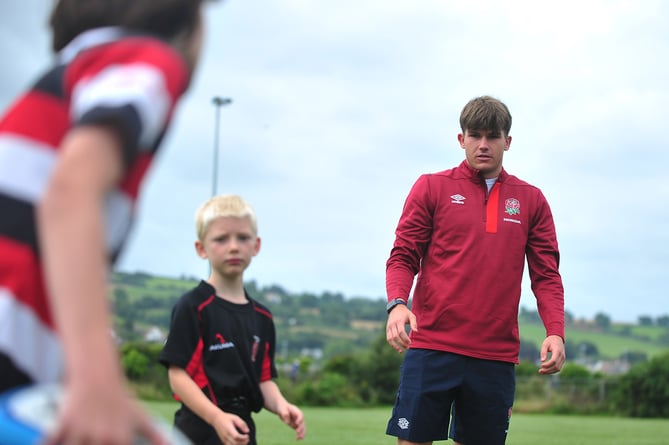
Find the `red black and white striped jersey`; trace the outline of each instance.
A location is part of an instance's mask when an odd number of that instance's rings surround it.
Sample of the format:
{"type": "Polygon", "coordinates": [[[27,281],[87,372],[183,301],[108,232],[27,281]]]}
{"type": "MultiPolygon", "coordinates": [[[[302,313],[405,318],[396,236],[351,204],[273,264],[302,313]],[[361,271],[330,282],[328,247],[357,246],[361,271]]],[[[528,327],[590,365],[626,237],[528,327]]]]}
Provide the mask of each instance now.
{"type": "MultiPolygon", "coordinates": [[[[52,381],[60,376],[62,365],[59,344],[55,333],[42,276],[34,213],[35,205],[43,195],[53,168],[58,159],[61,142],[70,129],[80,125],[99,124],[110,125],[117,129],[123,144],[124,173],[122,179],[106,198],[105,209],[106,248],[111,263],[118,256],[132,224],[134,209],[141,183],[168,127],[178,101],[189,85],[190,71],[184,59],[167,43],[151,36],[128,33],[118,28],[101,28],[83,33],[60,52],[57,64],[49,70],[26,92],[15,101],[0,120],[0,361],[10,363],[31,381],[52,381]]],[[[7,366],[3,366],[0,372],[1,383],[7,366]]]]}

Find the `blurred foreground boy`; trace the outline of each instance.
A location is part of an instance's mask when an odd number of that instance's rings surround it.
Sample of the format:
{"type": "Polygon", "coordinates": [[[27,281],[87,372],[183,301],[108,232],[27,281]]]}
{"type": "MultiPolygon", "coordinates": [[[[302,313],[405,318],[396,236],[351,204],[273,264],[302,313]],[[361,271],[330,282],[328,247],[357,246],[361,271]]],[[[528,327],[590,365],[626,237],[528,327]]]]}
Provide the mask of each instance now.
{"type": "Polygon", "coordinates": [[[62,0],[55,2],[50,19],[55,64],[10,106],[0,121],[0,311],[0,391],[35,383],[65,381],[66,396],[51,443],[129,444],[138,433],[155,443],[162,443],[145,414],[130,397],[111,332],[112,324],[107,291],[107,274],[127,238],[141,182],[169,126],[178,101],[187,90],[199,56],[203,33],[201,11],[204,0],[62,0]]]}
{"type": "Polygon", "coordinates": [[[256,444],[255,426],[250,413],[265,408],[279,416],[281,420],[296,430],[298,440],[305,436],[305,425],[302,412],[295,406],[287,402],[272,378],[277,376],[274,360],[275,346],[275,329],[271,313],[267,308],[250,298],[243,286],[243,274],[260,247],[255,213],[245,201],[234,195],[221,195],[213,198],[202,205],[196,214],[197,239],[195,246],[198,255],[209,262],[211,273],[209,278],[181,297],[173,309],[169,336],[159,360],[168,368],[169,383],[176,397],[182,404],[175,416],[175,425],[197,444],[256,444]]]}

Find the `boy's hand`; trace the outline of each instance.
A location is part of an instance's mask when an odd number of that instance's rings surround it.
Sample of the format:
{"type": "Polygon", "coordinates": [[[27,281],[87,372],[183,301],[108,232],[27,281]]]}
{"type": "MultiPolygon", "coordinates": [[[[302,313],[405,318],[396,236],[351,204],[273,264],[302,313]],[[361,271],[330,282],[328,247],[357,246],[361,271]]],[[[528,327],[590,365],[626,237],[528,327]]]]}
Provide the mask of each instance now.
{"type": "Polygon", "coordinates": [[[250,439],[249,434],[250,431],[245,421],[238,416],[237,415],[220,411],[220,414],[216,417],[212,423],[212,426],[223,443],[225,445],[247,445],[250,439]]]}
{"type": "Polygon", "coordinates": [[[166,441],[154,426],[149,416],[125,390],[118,385],[111,384],[105,387],[99,387],[92,391],[88,391],[81,385],[72,385],[66,389],[66,394],[61,411],[57,429],[46,441],[46,445],[52,445],[64,443],[71,444],[83,444],[88,443],[116,445],[125,445],[134,442],[139,435],[144,438],[152,445],[167,445],[166,441]]]}
{"type": "Polygon", "coordinates": [[[277,414],[280,419],[296,431],[296,439],[300,440],[304,438],[306,434],[306,426],[303,414],[298,407],[290,403],[286,403],[277,409],[277,414]]]}

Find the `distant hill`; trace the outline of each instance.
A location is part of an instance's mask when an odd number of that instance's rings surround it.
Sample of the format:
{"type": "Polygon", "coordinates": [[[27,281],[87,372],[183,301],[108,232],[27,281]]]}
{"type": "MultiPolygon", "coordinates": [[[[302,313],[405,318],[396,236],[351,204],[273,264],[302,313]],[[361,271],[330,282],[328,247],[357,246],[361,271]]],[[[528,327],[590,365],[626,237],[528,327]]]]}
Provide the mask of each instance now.
{"type": "MultiPolygon", "coordinates": [[[[247,282],[245,286],[253,298],[267,305],[273,311],[279,342],[277,348],[279,354],[285,357],[299,355],[307,351],[312,355],[317,350],[326,358],[341,354],[365,350],[373,340],[383,335],[386,320],[385,299],[347,298],[339,293],[325,292],[319,295],[310,293],[292,294],[277,285],[260,287],[256,282],[247,282]]],[[[114,273],[112,277],[111,299],[115,308],[117,336],[125,340],[137,340],[150,333],[156,341],[156,327],[166,334],[168,328],[172,306],[182,294],[197,284],[197,279],[185,277],[177,278],[158,277],[143,273],[114,273]]],[[[669,326],[634,325],[611,322],[602,313],[599,319],[591,321],[569,321],[566,328],[568,359],[574,359],[587,354],[591,359],[595,353],[600,358],[614,359],[629,353],[641,354],[649,358],[669,349],[669,326]]],[[[520,319],[520,334],[524,346],[538,349],[545,336],[544,329],[535,310],[522,309],[520,319]]]]}
{"type": "MultiPolygon", "coordinates": [[[[637,352],[644,353],[650,358],[660,353],[669,351],[669,344],[666,338],[669,329],[660,327],[652,327],[648,328],[635,325],[613,323],[608,331],[598,330],[594,325],[578,324],[567,324],[565,335],[568,343],[576,346],[569,354],[568,359],[573,359],[582,355],[582,351],[579,345],[588,344],[595,345],[601,358],[614,359],[626,353],[637,352]],[[641,335],[635,332],[651,333],[641,335]]],[[[539,347],[545,337],[545,331],[542,324],[521,322],[519,328],[521,338],[533,342],[539,347]]]]}

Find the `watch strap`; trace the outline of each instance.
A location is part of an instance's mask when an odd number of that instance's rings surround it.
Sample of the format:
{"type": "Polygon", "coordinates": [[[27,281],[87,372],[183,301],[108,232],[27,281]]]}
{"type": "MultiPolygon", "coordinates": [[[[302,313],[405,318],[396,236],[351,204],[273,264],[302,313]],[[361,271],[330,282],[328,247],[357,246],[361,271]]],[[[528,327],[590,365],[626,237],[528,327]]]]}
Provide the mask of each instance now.
{"type": "Polygon", "coordinates": [[[407,305],[407,301],[401,298],[397,298],[393,299],[388,302],[386,307],[387,313],[389,313],[398,305],[407,305]]]}

